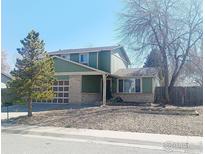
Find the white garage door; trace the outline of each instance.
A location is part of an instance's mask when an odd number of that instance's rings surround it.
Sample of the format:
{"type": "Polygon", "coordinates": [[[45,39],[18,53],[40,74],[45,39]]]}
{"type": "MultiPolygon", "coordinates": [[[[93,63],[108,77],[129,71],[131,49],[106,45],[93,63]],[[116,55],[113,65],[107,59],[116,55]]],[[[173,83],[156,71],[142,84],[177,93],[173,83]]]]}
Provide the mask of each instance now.
{"type": "Polygon", "coordinates": [[[59,80],[57,81],[56,81],[53,87],[53,91],[55,92],[56,96],[54,98],[53,102],[56,103],[69,103],[69,80],[59,80]]]}

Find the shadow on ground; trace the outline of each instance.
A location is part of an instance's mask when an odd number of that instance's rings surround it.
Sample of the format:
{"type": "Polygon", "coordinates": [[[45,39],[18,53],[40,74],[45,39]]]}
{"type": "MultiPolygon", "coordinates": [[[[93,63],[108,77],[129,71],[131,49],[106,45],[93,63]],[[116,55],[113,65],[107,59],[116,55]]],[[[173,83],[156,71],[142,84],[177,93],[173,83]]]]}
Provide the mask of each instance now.
{"type": "MultiPolygon", "coordinates": [[[[46,103],[33,103],[32,106],[32,111],[35,112],[45,111],[54,110],[71,109],[77,109],[90,107],[94,107],[97,105],[83,104],[62,104],[46,103]]],[[[11,105],[13,106],[9,106],[8,109],[9,112],[27,112],[27,106],[25,105],[11,105]]],[[[1,109],[2,114],[3,112],[7,112],[7,108],[6,106],[2,106],[1,109]]]]}

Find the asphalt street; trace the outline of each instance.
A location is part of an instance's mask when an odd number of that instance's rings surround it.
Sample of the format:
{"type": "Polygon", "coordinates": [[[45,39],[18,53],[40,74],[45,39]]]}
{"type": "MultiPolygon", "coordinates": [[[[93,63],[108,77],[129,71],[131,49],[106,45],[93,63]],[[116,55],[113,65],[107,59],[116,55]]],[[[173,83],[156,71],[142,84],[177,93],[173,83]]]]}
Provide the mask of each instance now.
{"type": "Polygon", "coordinates": [[[170,154],[174,153],[178,154],[181,153],[185,153],[183,152],[172,152],[155,147],[149,146],[143,146],[131,144],[102,141],[94,141],[96,140],[90,141],[90,140],[75,138],[77,139],[69,138],[64,138],[44,136],[33,135],[23,134],[12,134],[2,133],[2,148],[1,150],[2,154],[153,154],[155,153],[160,154],[164,154],[168,153],[170,154]]]}

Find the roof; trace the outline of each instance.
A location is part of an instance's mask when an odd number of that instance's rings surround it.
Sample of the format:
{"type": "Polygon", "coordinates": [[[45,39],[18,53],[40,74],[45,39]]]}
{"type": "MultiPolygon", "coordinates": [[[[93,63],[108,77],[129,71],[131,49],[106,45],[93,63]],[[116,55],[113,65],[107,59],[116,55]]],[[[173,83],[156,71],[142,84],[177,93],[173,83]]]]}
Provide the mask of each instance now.
{"type": "Polygon", "coordinates": [[[153,77],[157,75],[158,73],[158,72],[157,68],[151,67],[147,67],[149,68],[134,68],[120,69],[116,72],[113,74],[120,77],[136,77],[134,76],[139,77],[137,76],[142,77],[142,76],[149,77],[153,77]]]}
{"type": "Polygon", "coordinates": [[[99,47],[85,48],[69,49],[60,50],[56,51],[48,52],[49,55],[60,55],[64,54],[77,53],[93,52],[108,51],[112,51],[116,49],[121,49],[121,51],[122,51],[126,61],[130,64],[130,61],[127,55],[127,54],[124,49],[123,46],[119,45],[115,45],[117,46],[107,46],[99,47]]]}
{"type": "Polygon", "coordinates": [[[68,49],[61,50],[61,49],[57,51],[55,51],[49,52],[50,55],[63,54],[73,53],[86,52],[91,52],[106,51],[110,51],[115,49],[121,46],[105,46],[103,47],[99,47],[85,48],[68,49]]]}

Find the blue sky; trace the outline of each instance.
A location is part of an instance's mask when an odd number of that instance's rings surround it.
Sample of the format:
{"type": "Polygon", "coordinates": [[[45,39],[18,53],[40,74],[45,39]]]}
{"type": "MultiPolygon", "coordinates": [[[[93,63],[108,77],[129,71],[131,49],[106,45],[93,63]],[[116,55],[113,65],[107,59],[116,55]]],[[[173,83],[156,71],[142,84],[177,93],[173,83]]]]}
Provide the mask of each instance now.
{"type": "Polygon", "coordinates": [[[52,51],[60,49],[100,46],[115,45],[119,43],[120,39],[116,30],[118,27],[118,15],[123,8],[124,3],[120,0],[2,0],[2,49],[6,51],[9,65],[13,68],[18,54],[16,48],[21,47],[20,40],[24,38],[27,34],[27,33],[33,29],[39,32],[41,37],[45,42],[45,47],[47,51],[52,51]]]}

